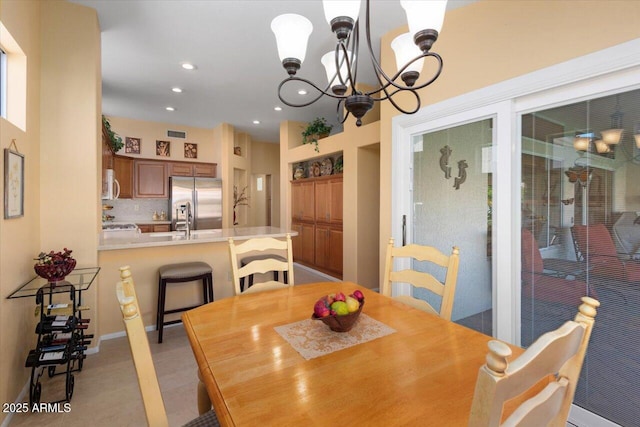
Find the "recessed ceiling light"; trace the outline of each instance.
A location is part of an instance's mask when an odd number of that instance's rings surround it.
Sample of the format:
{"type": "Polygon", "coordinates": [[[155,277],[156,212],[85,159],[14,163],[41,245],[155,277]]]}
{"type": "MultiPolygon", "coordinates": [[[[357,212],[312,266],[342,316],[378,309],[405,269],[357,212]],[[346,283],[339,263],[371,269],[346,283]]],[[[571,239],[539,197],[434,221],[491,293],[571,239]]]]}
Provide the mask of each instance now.
{"type": "Polygon", "coordinates": [[[175,111],[175,108],[173,107],[169,107],[171,106],[165,108],[167,109],[165,110],[170,111],[175,111]]]}
{"type": "Polygon", "coordinates": [[[184,91],[181,88],[177,87],[173,87],[172,90],[173,92],[177,93],[181,93],[184,91]]]}
{"type": "Polygon", "coordinates": [[[278,106],[277,106],[273,108],[275,109],[273,110],[278,111],[282,111],[282,108],[278,106]]]}
{"type": "Polygon", "coordinates": [[[187,70],[192,70],[196,69],[195,65],[194,65],[190,63],[183,63],[181,67],[187,70]]]}
{"type": "Polygon", "coordinates": [[[307,91],[303,89],[300,89],[298,92],[299,95],[306,95],[307,93],[307,91]]]}
{"type": "Polygon", "coordinates": [[[253,124],[257,124],[256,125],[260,124],[260,121],[258,120],[253,120],[253,124]]]}

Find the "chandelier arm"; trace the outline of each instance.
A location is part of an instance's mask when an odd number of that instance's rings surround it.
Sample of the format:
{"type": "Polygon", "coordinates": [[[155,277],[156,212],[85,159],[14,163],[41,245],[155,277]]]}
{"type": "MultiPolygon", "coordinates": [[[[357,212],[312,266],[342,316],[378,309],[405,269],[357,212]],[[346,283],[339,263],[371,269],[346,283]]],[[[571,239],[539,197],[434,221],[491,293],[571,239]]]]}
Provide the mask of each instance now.
{"type": "Polygon", "coordinates": [[[420,55],[409,62],[404,66],[391,78],[382,70],[379,70],[386,82],[384,85],[378,74],[376,74],[381,87],[367,93],[369,95],[371,95],[382,91],[389,86],[393,86],[399,90],[417,91],[433,83],[441,74],[443,66],[443,60],[439,54],[431,52],[427,52],[420,55]],[[433,57],[438,63],[438,68],[435,74],[427,81],[417,86],[410,87],[395,82],[402,73],[414,62],[427,57],[433,57]]]}
{"type": "Polygon", "coordinates": [[[346,113],[343,118],[340,118],[340,110],[344,111],[344,108],[340,106],[343,104],[344,100],[342,99],[338,101],[338,102],[336,110],[336,117],[340,124],[343,124],[349,116],[351,114],[350,113],[347,109],[347,113],[346,113]]]}
{"type": "Polygon", "coordinates": [[[404,114],[414,114],[420,109],[421,105],[421,100],[419,94],[415,91],[409,89],[405,89],[399,88],[390,93],[387,91],[388,85],[382,89],[386,96],[378,98],[371,98],[375,101],[380,101],[387,100],[400,112],[404,114]],[[404,91],[408,91],[415,96],[416,100],[416,104],[414,110],[407,110],[401,107],[394,101],[393,96],[400,92],[404,91]]]}
{"type": "Polygon", "coordinates": [[[288,106],[295,107],[303,107],[308,106],[314,103],[320,99],[324,95],[337,99],[341,100],[347,97],[345,96],[339,96],[329,92],[328,91],[329,88],[323,90],[309,80],[295,76],[291,76],[280,83],[278,87],[278,96],[281,101],[288,106]],[[284,99],[281,93],[282,87],[287,83],[291,82],[294,81],[299,81],[307,84],[311,86],[319,92],[319,95],[310,101],[304,103],[298,104],[290,102],[284,99]]]}

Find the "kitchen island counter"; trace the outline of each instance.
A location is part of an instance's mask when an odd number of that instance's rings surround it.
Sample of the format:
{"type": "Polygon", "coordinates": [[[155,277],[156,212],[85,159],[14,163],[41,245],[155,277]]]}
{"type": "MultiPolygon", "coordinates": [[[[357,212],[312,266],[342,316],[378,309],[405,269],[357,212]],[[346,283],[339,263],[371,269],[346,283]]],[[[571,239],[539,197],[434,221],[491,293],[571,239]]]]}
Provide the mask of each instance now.
{"type": "MultiPolygon", "coordinates": [[[[131,237],[122,236],[105,238],[103,232],[100,241],[98,259],[100,270],[99,284],[92,291],[97,293],[96,327],[96,333],[103,338],[119,336],[123,334],[122,313],[115,297],[115,285],[120,280],[119,267],[129,265],[135,281],[139,307],[145,325],[149,327],[156,323],[158,288],[158,270],[162,265],[191,262],[205,262],[211,266],[213,271],[214,300],[235,296],[234,287],[232,282],[228,238],[232,237],[236,240],[245,240],[255,237],[270,237],[285,239],[287,232],[296,237],[297,232],[275,227],[238,227],[234,228],[213,230],[194,230],[191,238],[187,239],[183,233],[168,232],[162,233],[132,233],[131,237]]],[[[167,295],[168,307],[178,307],[196,305],[202,301],[201,284],[194,282],[171,285],[167,295]]],[[[175,313],[166,320],[180,319],[179,313],[175,313]]]]}
{"type": "Polygon", "coordinates": [[[287,231],[276,227],[264,226],[259,227],[243,227],[220,229],[198,230],[193,230],[190,237],[188,239],[184,232],[139,233],[133,234],[127,237],[105,237],[105,232],[101,233],[98,249],[100,251],[165,246],[185,245],[208,243],[225,242],[230,238],[234,238],[234,240],[245,240],[257,237],[265,237],[284,238],[288,232],[292,237],[298,234],[296,231],[287,231]]]}

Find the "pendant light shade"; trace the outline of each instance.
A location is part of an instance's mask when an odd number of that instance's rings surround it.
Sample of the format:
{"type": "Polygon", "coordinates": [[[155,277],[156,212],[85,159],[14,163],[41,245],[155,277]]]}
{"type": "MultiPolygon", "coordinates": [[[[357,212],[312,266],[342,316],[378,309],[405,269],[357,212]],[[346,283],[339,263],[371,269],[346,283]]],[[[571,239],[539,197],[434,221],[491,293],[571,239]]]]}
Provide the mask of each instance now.
{"type": "Polygon", "coordinates": [[[634,135],[636,146],[639,150],[640,148],[640,134],[635,134],[637,135],[634,135]]]}
{"type": "Polygon", "coordinates": [[[401,0],[400,3],[406,13],[410,34],[415,37],[417,33],[423,30],[434,30],[439,33],[441,31],[444,19],[447,2],[447,0],[429,0],[425,1],[411,0],[401,0]]]}
{"type": "Polygon", "coordinates": [[[611,151],[608,144],[605,141],[601,140],[597,140],[593,143],[595,143],[596,151],[601,154],[610,152],[611,151]]]}
{"type": "MultiPolygon", "coordinates": [[[[325,68],[328,82],[334,86],[344,84],[344,86],[349,87],[350,83],[348,71],[347,61],[344,60],[344,54],[342,50],[338,50],[338,62],[340,65],[340,76],[336,76],[336,55],[335,51],[331,51],[322,56],[321,62],[325,68]]],[[[355,60],[355,55],[352,55],[351,51],[347,51],[347,54],[350,64],[355,60]]]]}
{"type": "Polygon", "coordinates": [[[588,151],[590,140],[589,138],[585,137],[575,137],[574,140],[573,145],[575,150],[578,151],[584,151],[584,152],[588,151]]]}
{"type": "MultiPolygon", "coordinates": [[[[416,46],[410,33],[403,33],[392,40],[391,45],[395,55],[397,70],[398,71],[406,64],[410,61],[421,55],[420,49],[416,46]]],[[[424,64],[424,57],[408,65],[405,71],[412,71],[421,72],[424,64]]]]}
{"type": "Polygon", "coordinates": [[[271,24],[271,28],[275,35],[278,49],[279,58],[283,62],[288,59],[292,58],[297,60],[301,63],[304,61],[306,53],[308,39],[313,29],[311,22],[306,18],[300,15],[294,14],[283,14],[274,18],[271,24]]]}
{"type": "Polygon", "coordinates": [[[612,145],[618,144],[620,142],[624,129],[607,129],[609,130],[605,130],[601,131],[602,140],[606,143],[612,145]]]}
{"type": "Polygon", "coordinates": [[[361,0],[323,0],[323,7],[326,20],[331,26],[333,19],[341,17],[349,17],[353,22],[357,21],[360,12],[361,0]]]}

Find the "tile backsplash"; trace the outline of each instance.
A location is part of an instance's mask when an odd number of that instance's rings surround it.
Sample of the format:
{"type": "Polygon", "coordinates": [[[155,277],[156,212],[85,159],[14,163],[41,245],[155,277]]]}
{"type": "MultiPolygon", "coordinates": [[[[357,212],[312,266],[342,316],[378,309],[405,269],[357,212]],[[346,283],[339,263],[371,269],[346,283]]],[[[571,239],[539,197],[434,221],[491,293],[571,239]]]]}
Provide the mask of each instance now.
{"type": "Polygon", "coordinates": [[[104,212],[115,217],[113,221],[151,221],[154,212],[159,213],[164,210],[169,216],[168,206],[169,208],[169,199],[116,199],[114,200],[107,200],[103,201],[103,205],[111,205],[114,209],[104,212]]]}

